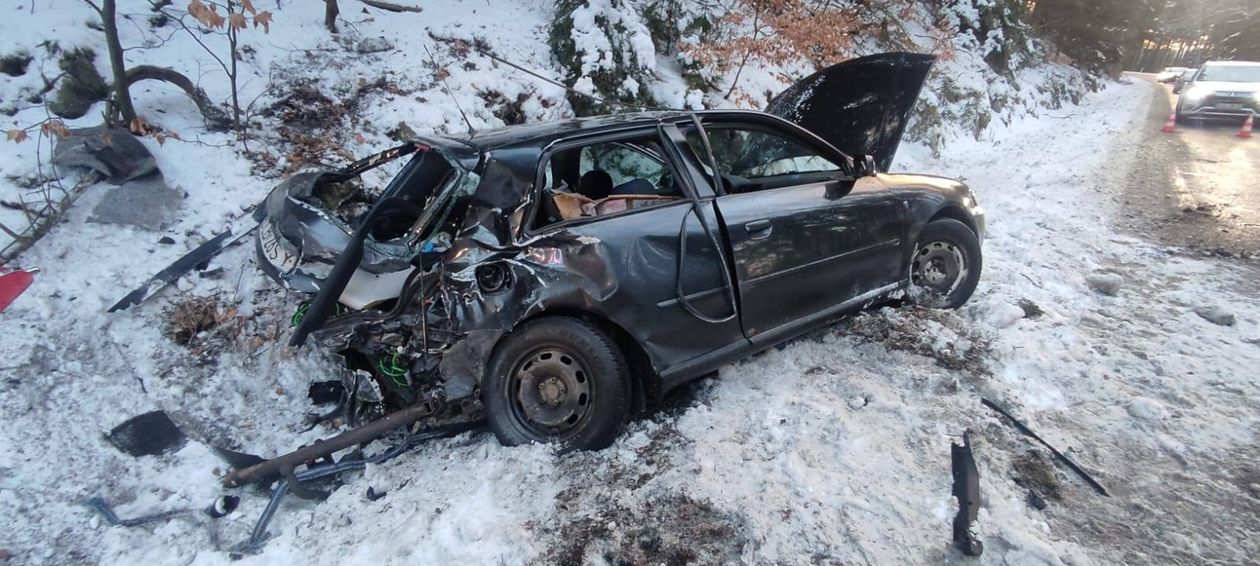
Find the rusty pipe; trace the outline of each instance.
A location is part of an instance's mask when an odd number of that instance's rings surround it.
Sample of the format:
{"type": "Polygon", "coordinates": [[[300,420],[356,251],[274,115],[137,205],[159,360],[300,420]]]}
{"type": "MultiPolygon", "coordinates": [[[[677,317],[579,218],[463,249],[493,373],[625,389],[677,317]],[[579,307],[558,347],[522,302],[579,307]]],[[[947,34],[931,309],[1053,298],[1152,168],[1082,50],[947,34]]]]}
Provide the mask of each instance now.
{"type": "Polygon", "coordinates": [[[279,475],[307,462],[330,455],[340,450],[375,439],[396,428],[405,427],[436,413],[436,405],[430,402],[426,402],[391,413],[377,420],[335,436],[298,449],[294,451],[243,469],[233,470],[222,480],[226,486],[235,487],[279,475]]]}

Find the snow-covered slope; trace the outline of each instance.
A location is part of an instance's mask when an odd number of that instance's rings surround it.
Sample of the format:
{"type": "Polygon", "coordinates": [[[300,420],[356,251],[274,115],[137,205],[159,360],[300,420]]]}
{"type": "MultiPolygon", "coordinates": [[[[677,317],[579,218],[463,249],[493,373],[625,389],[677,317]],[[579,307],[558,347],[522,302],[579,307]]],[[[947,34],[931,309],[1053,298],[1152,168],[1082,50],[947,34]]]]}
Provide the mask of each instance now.
{"type": "MultiPolygon", "coordinates": [[[[1188,258],[1114,232],[1111,220],[1122,214],[1110,181],[1134,165],[1123,149],[1146,112],[1146,85],[1113,85],[1063,113],[1018,116],[977,143],[960,134],[936,159],[926,146],[903,147],[897,168],[964,178],[989,212],[984,274],[976,298],[959,312],[877,311],[732,366],[673,405],[636,422],[612,448],[556,457],[546,447],[504,448],[484,433],[434,443],[361,474],[353,474],[321,504],[289,498],[270,527],[276,537],[248,563],[368,563],[745,562],[938,563],[952,558],[949,444],[970,428],[982,477],[983,505],[979,525],[988,563],[1076,563],[1247,560],[1254,514],[1260,307],[1251,273],[1232,265],[1188,258]],[[980,395],[1002,402],[1098,476],[1116,495],[1103,500],[978,404],[980,395]],[[1118,273],[1125,281],[1115,297],[1090,291],[1085,276],[1101,270],[1118,273]],[[1240,320],[1232,327],[1214,326],[1192,312],[1205,304],[1230,309],[1240,320]],[[1029,484],[1050,498],[1044,512],[1025,504],[1029,484]],[[388,495],[369,502],[368,486],[388,495]]],[[[90,189],[60,225],[21,258],[23,264],[44,268],[35,285],[0,318],[0,509],[11,518],[0,546],[22,563],[228,564],[228,549],[244,540],[267,499],[244,490],[239,511],[215,521],[199,512],[219,495],[222,464],[206,445],[225,444],[271,455],[330,434],[322,428],[303,432],[307,383],[337,370],[317,353],[281,348],[294,304],[255,270],[249,247],[233,248],[217,260],[222,276],[190,278],[149,305],[114,315],[103,311],[121,295],[263,197],[293,150],[272,131],[260,131],[250,150],[274,153],[274,167],[255,166],[233,146],[229,135],[199,131],[200,120],[181,93],[157,86],[138,90],[135,103],[149,120],[182,135],[184,142],[145,140],[171,184],[187,194],[180,217],[163,233],[85,222],[106,187],[90,189]],[[129,458],[107,444],[101,436],[127,417],[157,408],[165,409],[196,440],[170,456],[129,458]],[[188,297],[214,295],[237,311],[188,349],[165,337],[169,305],[188,297]],[[137,528],[109,527],[82,502],[101,495],[125,518],[180,507],[195,511],[184,518],[137,528]]],[[[496,52],[537,69],[553,69],[542,35],[552,15],[549,1],[424,3],[422,14],[390,14],[343,0],[343,41],[332,40],[322,28],[320,8],[284,2],[268,35],[250,29],[245,99],[275,100],[267,82],[311,81],[336,102],[382,76],[395,87],[372,90],[333,136],[359,156],[388,143],[385,131],[403,120],[417,130],[463,128],[453,97],[477,127],[502,123],[491,90],[510,101],[529,91],[521,110],[529,121],[565,115],[563,92],[428,36],[484,37],[496,52]],[[394,47],[382,53],[359,54],[360,41],[385,36],[394,47]],[[425,46],[449,76],[450,96],[433,74],[425,46]]],[[[39,0],[1,20],[3,42],[30,49],[49,34],[66,43],[98,42],[79,3],[39,0]]],[[[131,52],[133,60],[205,71],[201,83],[215,99],[226,95],[205,55],[181,33],[157,50],[131,52]]],[[[0,152],[0,178],[33,170],[33,143],[0,152]]],[[[143,24],[120,26],[128,46],[146,40],[143,24]]],[[[43,118],[37,108],[13,116],[19,125],[43,118]]],[[[126,10],[142,15],[146,3],[126,2],[126,10]]]]}

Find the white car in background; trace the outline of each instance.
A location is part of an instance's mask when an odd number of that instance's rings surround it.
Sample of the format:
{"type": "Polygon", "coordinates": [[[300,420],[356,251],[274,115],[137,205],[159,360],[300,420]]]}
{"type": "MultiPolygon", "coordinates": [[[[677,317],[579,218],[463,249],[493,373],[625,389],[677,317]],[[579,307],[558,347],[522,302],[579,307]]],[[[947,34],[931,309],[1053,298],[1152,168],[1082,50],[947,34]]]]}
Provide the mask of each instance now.
{"type": "Polygon", "coordinates": [[[1174,82],[1186,72],[1192,70],[1192,69],[1185,67],[1166,67],[1160,72],[1156,74],[1156,80],[1161,83],[1167,83],[1174,82]]]}
{"type": "Polygon", "coordinates": [[[1240,118],[1257,113],[1260,107],[1260,62],[1228,61],[1212,61],[1206,63],[1191,77],[1185,82],[1176,106],[1176,116],[1179,121],[1184,118],[1240,118]]]}

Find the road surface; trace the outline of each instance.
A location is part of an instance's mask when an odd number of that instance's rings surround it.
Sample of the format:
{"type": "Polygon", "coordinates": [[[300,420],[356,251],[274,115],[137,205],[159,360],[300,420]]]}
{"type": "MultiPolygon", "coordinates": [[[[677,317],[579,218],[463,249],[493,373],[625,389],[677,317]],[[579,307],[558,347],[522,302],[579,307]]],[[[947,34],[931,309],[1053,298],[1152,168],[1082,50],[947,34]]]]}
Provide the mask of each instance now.
{"type": "Polygon", "coordinates": [[[1135,168],[1128,178],[1124,198],[1130,209],[1129,227],[1167,245],[1182,246],[1207,253],[1255,259],[1260,256],[1260,131],[1252,140],[1236,137],[1242,122],[1238,120],[1214,121],[1191,120],[1177,124],[1175,133],[1166,134],[1159,131],[1172,112],[1176,98],[1169,85],[1156,84],[1152,75],[1133,73],[1133,79],[1150,82],[1151,87],[1160,91],[1152,99],[1142,141],[1135,149],[1140,163],[1148,165],[1135,168]]]}

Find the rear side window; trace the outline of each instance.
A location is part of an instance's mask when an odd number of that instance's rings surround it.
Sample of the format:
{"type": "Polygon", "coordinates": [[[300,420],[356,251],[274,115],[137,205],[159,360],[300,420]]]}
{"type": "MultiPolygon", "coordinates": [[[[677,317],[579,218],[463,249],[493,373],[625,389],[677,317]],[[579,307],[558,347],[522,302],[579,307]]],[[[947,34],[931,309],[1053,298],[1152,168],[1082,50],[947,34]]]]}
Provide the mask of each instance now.
{"type": "Polygon", "coordinates": [[[658,134],[645,135],[610,141],[600,141],[559,150],[551,154],[542,166],[543,181],[532,228],[538,229],[561,222],[597,218],[670,203],[683,197],[671,169],[662,156],[658,134]]]}
{"type": "Polygon", "coordinates": [[[594,170],[602,170],[609,174],[614,188],[645,181],[654,189],[653,193],[659,193],[660,181],[664,178],[668,169],[658,154],[646,148],[618,142],[589,145],[580,149],[580,169],[582,173],[594,170]]]}

